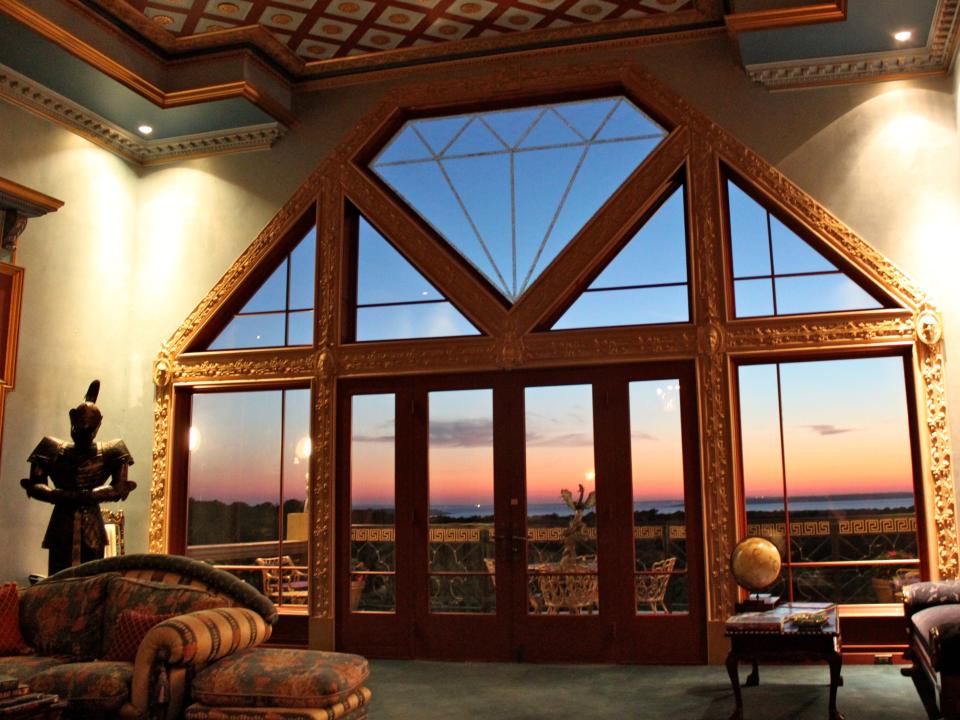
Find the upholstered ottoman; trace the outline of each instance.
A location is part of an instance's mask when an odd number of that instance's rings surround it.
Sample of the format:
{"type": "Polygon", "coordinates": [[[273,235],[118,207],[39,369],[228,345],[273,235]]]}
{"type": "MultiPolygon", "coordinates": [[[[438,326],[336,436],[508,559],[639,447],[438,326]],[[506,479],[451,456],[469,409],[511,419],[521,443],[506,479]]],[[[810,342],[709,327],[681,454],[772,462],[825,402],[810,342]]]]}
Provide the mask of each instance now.
{"type": "Polygon", "coordinates": [[[185,716],[188,720],[359,720],[367,717],[367,706],[372,692],[362,685],[369,675],[367,660],[361,656],[343,653],[285,649],[256,648],[240,651],[214,663],[197,674],[191,683],[191,696],[194,703],[187,708],[185,716]]]}

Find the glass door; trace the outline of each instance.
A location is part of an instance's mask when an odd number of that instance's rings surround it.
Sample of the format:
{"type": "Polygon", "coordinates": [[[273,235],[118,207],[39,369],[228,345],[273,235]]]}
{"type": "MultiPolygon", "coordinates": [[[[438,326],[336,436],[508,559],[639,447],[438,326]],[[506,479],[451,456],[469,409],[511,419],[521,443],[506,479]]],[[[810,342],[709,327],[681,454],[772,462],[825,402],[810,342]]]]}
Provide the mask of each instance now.
{"type": "Polygon", "coordinates": [[[343,389],[340,479],[340,572],[338,625],[342,648],[376,656],[581,662],[702,662],[704,621],[699,487],[692,367],[670,365],[524,372],[359,382],[343,389]]]}
{"type": "Polygon", "coordinates": [[[426,554],[415,560],[414,576],[418,585],[416,655],[421,657],[509,659],[508,586],[497,577],[504,574],[504,558],[497,557],[499,512],[497,499],[494,389],[491,385],[469,388],[438,381],[423,383],[417,394],[424,411],[425,439],[425,533],[417,531],[416,544],[426,554]]]}

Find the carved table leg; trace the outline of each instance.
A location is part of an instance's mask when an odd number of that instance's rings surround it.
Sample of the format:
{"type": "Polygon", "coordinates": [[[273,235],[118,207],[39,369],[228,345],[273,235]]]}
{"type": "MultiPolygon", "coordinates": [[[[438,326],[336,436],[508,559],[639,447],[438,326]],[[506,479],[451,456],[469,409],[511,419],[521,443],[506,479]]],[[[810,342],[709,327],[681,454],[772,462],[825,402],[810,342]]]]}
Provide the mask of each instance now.
{"type": "Polygon", "coordinates": [[[759,685],[759,677],[758,664],[756,659],[752,659],[752,669],[745,681],[744,686],[749,687],[754,687],[759,685]]]}
{"type": "Polygon", "coordinates": [[[829,697],[828,720],[844,720],[844,715],[837,708],[836,704],[837,690],[842,681],[841,675],[842,661],[842,656],[838,653],[833,653],[828,657],[828,661],[830,669],[830,684],[829,697]]]}
{"type": "Polygon", "coordinates": [[[741,692],[738,673],[738,657],[732,652],[728,654],[726,661],[726,667],[733,689],[735,700],[735,709],[733,713],[730,717],[730,720],[743,720],[743,709],[741,692]]]}

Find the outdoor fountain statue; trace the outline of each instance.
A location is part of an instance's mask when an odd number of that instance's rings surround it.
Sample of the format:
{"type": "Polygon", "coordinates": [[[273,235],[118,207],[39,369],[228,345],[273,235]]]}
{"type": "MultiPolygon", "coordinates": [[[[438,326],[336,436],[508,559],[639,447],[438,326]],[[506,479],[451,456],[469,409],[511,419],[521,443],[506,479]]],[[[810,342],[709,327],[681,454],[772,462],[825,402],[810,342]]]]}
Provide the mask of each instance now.
{"type": "Polygon", "coordinates": [[[569,508],[575,512],[563,534],[563,550],[560,562],[561,569],[570,568],[576,564],[578,543],[586,539],[585,533],[586,525],[582,520],[583,511],[595,507],[596,503],[596,492],[592,490],[584,500],[584,486],[579,484],[579,498],[575,501],[571,492],[566,489],[561,489],[561,497],[569,508]]]}

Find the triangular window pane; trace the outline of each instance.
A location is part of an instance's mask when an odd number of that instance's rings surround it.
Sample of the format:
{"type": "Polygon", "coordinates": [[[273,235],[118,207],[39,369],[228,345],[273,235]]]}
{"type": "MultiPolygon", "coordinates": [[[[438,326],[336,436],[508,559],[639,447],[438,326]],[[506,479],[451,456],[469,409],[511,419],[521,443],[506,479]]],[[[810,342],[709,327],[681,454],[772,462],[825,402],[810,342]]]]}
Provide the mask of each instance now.
{"type": "Polygon", "coordinates": [[[729,179],[727,185],[730,220],[735,313],[737,318],[864,310],[882,308],[882,304],[851,277],[842,271],[729,179]]]}
{"type": "Polygon", "coordinates": [[[382,179],[510,301],[516,300],[664,138],[667,132],[624,97],[605,98],[511,110],[467,114],[445,118],[409,120],[371,163],[371,170],[382,179]],[[411,149],[410,132],[416,135],[434,156],[424,158],[411,149]]]}
{"type": "Polygon", "coordinates": [[[316,230],[312,228],[283,260],[275,271],[255,291],[247,302],[206,349],[220,350],[308,345],[313,344],[314,291],[316,256],[316,230]]]}
{"type": "Polygon", "coordinates": [[[356,319],[356,341],[366,341],[474,335],[480,332],[378,232],[364,217],[359,219],[356,319]]]}
{"type": "Polygon", "coordinates": [[[565,329],[687,322],[689,318],[686,229],[683,187],[672,194],[553,326],[553,329],[565,329]]]}

